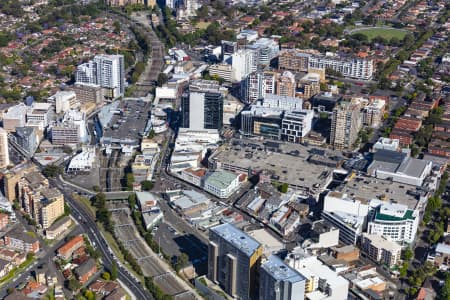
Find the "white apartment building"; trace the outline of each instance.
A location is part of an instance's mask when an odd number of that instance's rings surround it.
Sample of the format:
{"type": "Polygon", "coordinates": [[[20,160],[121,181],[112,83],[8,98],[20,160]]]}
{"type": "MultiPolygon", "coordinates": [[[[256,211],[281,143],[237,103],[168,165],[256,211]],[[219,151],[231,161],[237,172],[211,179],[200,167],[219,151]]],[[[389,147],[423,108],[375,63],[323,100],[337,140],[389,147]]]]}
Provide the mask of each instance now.
{"type": "Polygon", "coordinates": [[[386,264],[389,268],[397,264],[401,257],[401,247],[397,242],[391,241],[386,238],[382,236],[366,233],[362,233],[362,249],[367,256],[371,259],[381,264],[386,264]]]}
{"type": "Polygon", "coordinates": [[[256,71],[257,69],[256,52],[252,50],[248,49],[242,49],[235,52],[232,56],[232,68],[234,72],[233,81],[240,81],[244,79],[251,73],[256,71]]]}
{"type": "Polygon", "coordinates": [[[124,59],[123,55],[98,55],[94,57],[94,62],[96,63],[97,73],[97,84],[104,88],[112,90],[112,97],[116,98],[124,95],[125,89],[125,72],[124,59]]]}
{"type": "Polygon", "coordinates": [[[96,55],[93,60],[82,65],[78,66],[76,74],[76,84],[94,85],[98,85],[107,90],[105,95],[111,98],[117,98],[123,96],[125,91],[125,68],[123,55],[96,55]]]}
{"type": "Polygon", "coordinates": [[[363,80],[371,80],[373,76],[374,67],[374,63],[372,59],[350,58],[345,58],[335,55],[328,54],[324,56],[322,55],[311,55],[309,58],[309,68],[318,68],[333,69],[333,70],[341,73],[345,77],[363,80]]]}
{"type": "Polygon", "coordinates": [[[250,103],[262,98],[266,98],[266,94],[275,94],[276,90],[276,77],[277,73],[269,71],[262,72],[254,72],[248,75],[246,79],[243,82],[243,90],[244,92],[243,97],[245,102],[250,103]]]}
{"type": "Polygon", "coordinates": [[[269,66],[272,59],[276,58],[279,54],[279,46],[278,42],[272,39],[268,38],[261,38],[257,40],[251,45],[248,48],[255,51],[257,55],[257,65],[265,66],[269,66]]]}
{"type": "Polygon", "coordinates": [[[417,232],[419,221],[419,211],[409,209],[406,205],[390,203],[386,203],[375,199],[370,201],[370,206],[373,208],[368,218],[369,219],[367,229],[367,233],[383,236],[391,240],[402,244],[405,243],[411,244],[414,240],[417,232]]]}
{"type": "Polygon", "coordinates": [[[94,62],[93,61],[89,61],[89,62],[77,66],[77,68],[75,76],[75,80],[77,84],[92,85],[97,85],[97,70],[94,62]]]}
{"type": "Polygon", "coordinates": [[[10,163],[9,153],[8,136],[8,132],[2,128],[0,128],[0,168],[2,169],[7,167],[10,163]]]}

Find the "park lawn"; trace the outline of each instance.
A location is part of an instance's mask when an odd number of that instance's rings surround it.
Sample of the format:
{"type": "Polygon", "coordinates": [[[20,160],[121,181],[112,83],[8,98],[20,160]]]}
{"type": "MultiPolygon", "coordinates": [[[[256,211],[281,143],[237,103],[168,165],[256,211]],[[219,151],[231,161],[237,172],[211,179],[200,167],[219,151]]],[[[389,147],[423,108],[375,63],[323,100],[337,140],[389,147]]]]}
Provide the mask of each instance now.
{"type": "Polygon", "coordinates": [[[211,22],[205,22],[201,21],[203,22],[198,22],[195,26],[196,29],[206,29],[210,23],[211,22]]]}
{"type": "Polygon", "coordinates": [[[400,40],[401,40],[409,33],[406,31],[400,30],[393,28],[394,29],[376,28],[366,28],[368,29],[363,29],[353,32],[353,34],[360,33],[366,35],[369,40],[371,40],[375,38],[376,37],[382,37],[388,40],[389,40],[394,37],[396,37],[400,40]]]}

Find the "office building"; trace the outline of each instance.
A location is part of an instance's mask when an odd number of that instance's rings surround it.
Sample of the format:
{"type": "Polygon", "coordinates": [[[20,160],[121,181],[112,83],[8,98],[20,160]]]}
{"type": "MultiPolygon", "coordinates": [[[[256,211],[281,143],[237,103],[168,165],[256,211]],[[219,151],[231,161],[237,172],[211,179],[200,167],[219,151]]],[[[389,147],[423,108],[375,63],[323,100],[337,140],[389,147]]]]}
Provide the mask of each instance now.
{"type": "Polygon", "coordinates": [[[208,259],[208,278],[222,287],[226,293],[233,297],[244,300],[257,299],[259,270],[263,249],[260,243],[231,224],[226,223],[211,228],[209,232],[208,259]]]}
{"type": "Polygon", "coordinates": [[[284,116],[282,121],[281,138],[289,142],[296,143],[300,143],[304,137],[308,134],[312,127],[314,112],[311,110],[305,110],[295,110],[291,112],[286,112],[284,116]]]}
{"type": "Polygon", "coordinates": [[[397,243],[393,241],[388,240],[386,237],[372,234],[363,233],[361,246],[362,250],[368,257],[374,261],[387,266],[390,268],[397,264],[401,257],[401,246],[397,243]]]}
{"type": "Polygon", "coordinates": [[[195,130],[210,129],[221,129],[223,122],[223,96],[220,90],[219,84],[215,81],[200,80],[192,83],[189,87],[189,91],[183,94],[181,103],[182,119],[182,127],[195,130]]]}
{"type": "Polygon", "coordinates": [[[103,95],[101,87],[100,87],[96,85],[86,85],[76,84],[70,89],[75,92],[76,96],[76,98],[80,103],[81,104],[90,103],[101,104],[103,100],[103,95]]]}
{"type": "Polygon", "coordinates": [[[276,90],[276,83],[277,73],[270,71],[265,71],[261,72],[254,72],[248,75],[246,79],[243,82],[242,89],[244,102],[251,103],[262,98],[265,98],[266,94],[275,94],[276,90]]]}
{"type": "Polygon", "coordinates": [[[28,110],[26,114],[26,126],[31,127],[35,127],[37,130],[37,132],[43,132],[48,125],[49,123],[49,112],[51,109],[51,104],[49,103],[39,103],[35,102],[28,110]]]}
{"type": "Polygon", "coordinates": [[[361,127],[360,108],[359,104],[348,102],[342,102],[333,109],[331,127],[330,140],[330,144],[336,149],[352,148],[358,136],[359,131],[361,127]]]}
{"type": "Polygon", "coordinates": [[[306,279],[298,272],[287,265],[278,257],[274,255],[271,255],[266,262],[261,265],[260,280],[259,299],[264,300],[304,300],[305,294],[305,283],[306,279]]]}
{"type": "Polygon", "coordinates": [[[63,120],[56,125],[51,128],[52,136],[52,144],[57,145],[63,146],[64,145],[71,144],[86,143],[88,140],[88,136],[86,126],[86,116],[83,112],[75,110],[70,110],[65,113],[63,120]]]}
{"type": "Polygon", "coordinates": [[[234,72],[234,76],[233,81],[239,81],[244,80],[249,74],[256,71],[257,67],[256,52],[252,50],[248,49],[242,49],[232,54],[232,68],[234,72]]]}
{"type": "Polygon", "coordinates": [[[302,99],[298,98],[284,96],[280,96],[272,94],[266,94],[264,99],[258,101],[250,107],[250,110],[241,112],[241,132],[248,135],[256,135],[263,136],[274,139],[281,139],[281,127],[283,116],[286,111],[301,110],[303,103],[302,99]]]}
{"type": "Polygon", "coordinates": [[[124,96],[125,88],[125,72],[124,59],[123,55],[96,55],[93,60],[77,67],[76,76],[76,84],[87,85],[97,85],[103,88],[105,96],[113,99],[124,96]]]}
{"type": "Polygon", "coordinates": [[[260,106],[252,106],[250,110],[241,112],[241,132],[246,135],[252,135],[263,136],[272,139],[281,139],[281,125],[284,109],[268,108],[260,106]]]}
{"type": "Polygon", "coordinates": [[[58,91],[55,95],[55,102],[56,112],[57,114],[62,113],[64,113],[71,109],[77,108],[80,106],[80,102],[78,100],[75,92],[73,91],[58,91]]]}
{"type": "Polygon", "coordinates": [[[31,127],[27,126],[25,127],[17,127],[16,129],[15,136],[17,144],[19,144],[24,150],[30,154],[34,154],[39,144],[36,129],[35,127],[31,127]]]}
{"type": "Polygon", "coordinates": [[[292,111],[297,111],[301,115],[294,116],[290,119],[286,118],[286,124],[288,124],[290,120],[298,124],[301,123],[302,127],[297,129],[293,134],[303,134],[303,132],[309,131],[308,126],[309,121],[312,121],[312,114],[305,110],[306,116],[302,116],[303,109],[302,108],[303,102],[301,98],[297,98],[285,96],[280,96],[272,94],[266,94],[264,99],[259,100],[246,111],[241,111],[241,133],[248,135],[258,135],[273,139],[281,139],[282,130],[282,122],[285,116],[292,111]],[[304,122],[299,119],[300,118],[304,119],[304,122]]]}
{"type": "Polygon", "coordinates": [[[52,138],[51,140],[53,145],[61,146],[68,145],[74,145],[80,143],[79,134],[79,127],[74,125],[75,124],[69,124],[61,123],[51,128],[51,134],[52,138]]]}
{"type": "Polygon", "coordinates": [[[330,55],[313,55],[309,56],[308,63],[308,68],[323,69],[331,69],[342,74],[342,76],[356,79],[361,80],[371,80],[373,76],[374,67],[374,63],[372,59],[353,58],[349,58],[341,57],[337,55],[330,55]]]}
{"type": "Polygon", "coordinates": [[[367,216],[369,212],[369,207],[368,202],[366,199],[359,197],[351,197],[347,194],[334,191],[330,191],[324,198],[324,208],[322,212],[322,218],[329,222],[339,229],[339,240],[345,244],[350,245],[356,244],[367,223],[367,216]]]}
{"type": "Polygon", "coordinates": [[[286,111],[301,110],[303,106],[303,100],[300,98],[293,97],[289,96],[281,96],[273,94],[266,94],[265,97],[256,103],[256,106],[260,106],[269,108],[282,109],[286,111]]]}
{"type": "Polygon", "coordinates": [[[239,175],[226,171],[215,171],[206,175],[204,181],[204,190],[220,198],[227,198],[238,189],[240,184],[239,179],[239,175]]]}
{"type": "Polygon", "coordinates": [[[0,128],[0,167],[1,169],[5,168],[10,164],[9,151],[8,138],[8,134],[6,130],[2,128],[0,128]]]}
{"type": "Polygon", "coordinates": [[[394,139],[382,137],[380,137],[377,142],[373,145],[373,150],[376,151],[380,150],[399,151],[400,149],[400,143],[399,139],[394,139]]]}
{"type": "Polygon", "coordinates": [[[276,95],[282,96],[295,97],[296,91],[296,82],[294,74],[288,71],[284,71],[280,76],[278,76],[276,83],[276,95]]]}
{"type": "Polygon", "coordinates": [[[375,209],[372,209],[369,218],[367,232],[370,234],[374,234],[386,237],[390,240],[401,244],[405,243],[410,244],[414,241],[417,231],[420,217],[419,216],[419,211],[410,209],[405,205],[394,203],[385,203],[378,200],[372,200],[370,204],[375,209]]]}

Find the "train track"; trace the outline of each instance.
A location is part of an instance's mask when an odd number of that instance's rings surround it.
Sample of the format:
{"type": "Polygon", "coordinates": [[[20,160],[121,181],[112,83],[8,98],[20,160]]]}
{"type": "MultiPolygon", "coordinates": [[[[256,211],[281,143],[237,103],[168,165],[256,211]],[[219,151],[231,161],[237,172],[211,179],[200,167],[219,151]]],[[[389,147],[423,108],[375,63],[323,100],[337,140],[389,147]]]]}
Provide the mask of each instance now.
{"type": "Polygon", "coordinates": [[[133,18],[119,12],[114,12],[119,19],[124,22],[134,26],[143,33],[145,33],[147,45],[151,48],[149,57],[146,64],[146,68],[135,85],[135,89],[133,93],[133,97],[143,97],[153,90],[156,85],[157,78],[164,65],[164,61],[163,61],[165,49],[164,45],[162,44],[153,30],[146,15],[142,17],[137,17],[133,18]]]}

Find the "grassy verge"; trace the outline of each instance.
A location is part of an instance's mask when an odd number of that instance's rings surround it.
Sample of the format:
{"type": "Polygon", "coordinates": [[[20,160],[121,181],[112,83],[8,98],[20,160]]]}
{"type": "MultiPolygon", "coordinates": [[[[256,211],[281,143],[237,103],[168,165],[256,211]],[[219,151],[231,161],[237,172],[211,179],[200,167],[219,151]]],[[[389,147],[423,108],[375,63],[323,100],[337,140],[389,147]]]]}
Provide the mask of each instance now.
{"type": "Polygon", "coordinates": [[[133,273],[132,274],[138,278],[142,281],[145,279],[141,276],[136,273],[129,265],[125,260],[123,255],[119,248],[117,243],[113,236],[108,232],[105,230],[101,224],[98,224],[99,228],[107,243],[113,251],[114,255],[118,258],[122,265],[126,266],[129,271],[133,273]]]}
{"type": "Polygon", "coordinates": [[[84,197],[80,196],[76,194],[72,194],[72,197],[76,200],[81,202],[88,208],[91,215],[95,220],[96,214],[96,208],[92,206],[90,200],[84,197]]]}
{"type": "Polygon", "coordinates": [[[25,269],[33,263],[35,259],[34,257],[27,259],[26,261],[17,267],[13,268],[6,276],[1,279],[0,280],[0,286],[2,286],[21,273],[25,269]]]}

